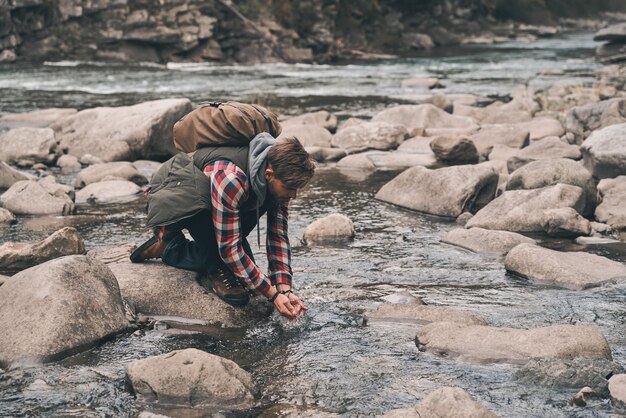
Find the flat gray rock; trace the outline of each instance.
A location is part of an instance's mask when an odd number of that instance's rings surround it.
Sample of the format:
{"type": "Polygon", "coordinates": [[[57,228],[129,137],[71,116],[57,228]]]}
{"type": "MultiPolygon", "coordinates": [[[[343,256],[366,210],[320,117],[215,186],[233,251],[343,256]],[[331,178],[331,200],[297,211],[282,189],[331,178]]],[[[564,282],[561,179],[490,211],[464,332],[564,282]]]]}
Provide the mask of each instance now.
{"type": "Polygon", "coordinates": [[[117,161],[114,162],[90,165],[79,172],[74,182],[75,187],[81,188],[93,183],[96,183],[102,181],[107,177],[112,178],[112,177],[132,182],[138,185],[144,185],[148,183],[148,179],[142,174],[139,171],[132,163],[124,161],[117,161]]]}
{"type": "Polygon", "coordinates": [[[596,219],[609,225],[613,228],[619,230],[626,229],[626,176],[620,176],[613,179],[604,179],[599,182],[598,187],[602,200],[596,209],[595,214],[596,219]]]}
{"type": "Polygon", "coordinates": [[[447,321],[469,325],[487,325],[486,321],[479,316],[470,312],[460,310],[444,306],[425,305],[421,303],[384,303],[378,307],[375,311],[367,313],[364,317],[368,323],[377,321],[408,322],[412,323],[425,324],[433,322],[447,321]]]}
{"type": "Polygon", "coordinates": [[[111,180],[109,181],[102,181],[90,184],[80,190],[76,194],[76,204],[89,203],[97,204],[130,201],[141,197],[141,188],[132,182],[124,180],[111,180]]]}
{"type": "Polygon", "coordinates": [[[316,220],[307,227],[304,232],[303,237],[304,242],[308,245],[317,245],[326,243],[339,242],[354,239],[355,232],[352,220],[346,216],[341,214],[335,213],[316,220]]]}
{"type": "Polygon", "coordinates": [[[538,283],[558,286],[574,290],[582,290],[607,283],[626,279],[626,266],[622,263],[598,255],[581,252],[561,252],[530,244],[522,244],[510,250],[505,259],[505,267],[508,271],[538,283]]]}
{"type": "Polygon", "coordinates": [[[467,228],[477,227],[487,229],[517,232],[544,232],[543,225],[545,217],[544,210],[570,206],[580,213],[584,206],[584,192],[580,187],[562,184],[552,186],[530,190],[516,190],[506,191],[477,212],[466,224],[467,228]]]}
{"type": "Polygon", "coordinates": [[[61,119],[51,124],[62,148],[66,148],[69,153],[79,158],[88,153],[98,157],[105,161],[131,161],[139,159],[162,159],[177,153],[172,140],[172,131],[174,123],[193,109],[189,99],[164,99],[141,103],[133,106],[111,107],[101,107],[83,110],[73,115],[61,119]]]}
{"type": "Polygon", "coordinates": [[[527,147],[522,149],[507,160],[508,169],[510,173],[529,163],[537,160],[566,158],[568,159],[577,160],[581,158],[581,153],[579,147],[575,145],[570,145],[562,141],[556,137],[548,137],[532,143],[527,147]]]}
{"type": "Polygon", "coordinates": [[[617,176],[626,175],[626,123],[613,125],[593,132],[583,143],[580,148],[582,153],[584,166],[598,179],[619,177],[617,176]]]}
{"type": "Polygon", "coordinates": [[[45,239],[35,242],[6,242],[0,246],[0,270],[7,272],[13,272],[20,271],[52,259],[68,255],[81,254],[85,252],[84,244],[76,229],[71,227],[65,227],[55,232],[45,239]]]}
{"type": "Polygon", "coordinates": [[[278,139],[289,137],[296,137],[304,147],[314,146],[325,147],[330,147],[331,145],[332,134],[325,128],[311,124],[289,124],[284,126],[281,133],[278,137],[278,139]]]}
{"type": "Polygon", "coordinates": [[[586,216],[590,216],[595,212],[597,190],[595,182],[591,173],[587,170],[578,162],[565,158],[559,158],[555,159],[543,159],[534,161],[525,165],[511,173],[506,185],[506,190],[530,190],[558,184],[559,183],[577,186],[583,189],[585,196],[585,204],[581,213],[586,216]]]}
{"type": "Polygon", "coordinates": [[[331,144],[334,147],[343,149],[349,154],[360,152],[370,149],[383,150],[396,149],[409,135],[407,128],[402,125],[382,122],[365,122],[341,129],[332,137],[331,144]]]}
{"type": "Polygon", "coordinates": [[[56,360],[90,347],[102,340],[130,329],[130,324],[125,316],[122,301],[115,277],[103,263],[80,255],[73,255],[55,259],[20,272],[15,275],[0,287],[0,333],[4,336],[0,340],[0,364],[26,363],[56,360]]]}
{"type": "Polygon", "coordinates": [[[7,191],[0,196],[0,204],[6,209],[17,215],[45,215],[47,214],[66,215],[74,213],[75,209],[74,200],[66,193],[51,193],[45,183],[30,180],[16,182],[7,191]]]}
{"type": "Polygon", "coordinates": [[[405,171],[383,186],[376,195],[377,199],[414,210],[441,216],[456,217],[465,211],[474,212],[488,203],[495,195],[500,175],[492,167],[481,165],[464,165],[431,170],[421,167],[413,167],[405,171]]]}
{"type": "Polygon", "coordinates": [[[254,394],[256,390],[252,376],[232,361],[197,349],[190,348],[134,361],[127,366],[126,373],[132,391],[144,401],[161,405],[174,405],[186,407],[211,408],[217,410],[228,410],[247,409],[254,406],[254,394]]]}
{"type": "Polygon", "coordinates": [[[142,263],[130,263],[129,258],[133,246],[123,246],[119,247],[107,247],[90,251],[87,255],[103,261],[111,270],[117,279],[122,296],[130,302],[138,312],[148,315],[176,316],[184,318],[202,320],[214,325],[230,328],[240,328],[266,317],[271,313],[272,307],[267,304],[260,303],[252,303],[244,308],[235,308],[222,301],[215,295],[200,285],[197,279],[197,273],[168,266],[158,260],[142,263]]]}
{"type": "Polygon", "coordinates": [[[522,243],[535,244],[535,240],[513,232],[483,229],[484,228],[472,228],[468,229],[458,228],[450,231],[442,238],[442,242],[454,245],[479,253],[488,253],[501,255],[505,255],[514,247],[522,243]]]}
{"type": "Polygon", "coordinates": [[[549,358],[571,359],[579,357],[594,357],[612,359],[610,348],[604,336],[595,327],[566,325],[559,325],[530,329],[503,328],[478,325],[465,325],[449,322],[436,322],[423,326],[416,334],[416,344],[420,351],[426,351],[450,357],[457,357],[463,361],[482,364],[499,363],[526,364],[530,359],[549,358]]]}
{"type": "Polygon", "coordinates": [[[36,163],[50,164],[56,161],[58,149],[53,130],[48,128],[17,128],[0,135],[0,161],[11,163],[15,163],[21,160],[30,160],[36,163]]]}
{"type": "Polygon", "coordinates": [[[432,167],[438,164],[433,153],[423,154],[407,153],[399,151],[384,152],[382,151],[368,151],[363,153],[348,155],[337,162],[337,168],[347,169],[391,171],[404,170],[408,168],[417,166],[432,167]]]}

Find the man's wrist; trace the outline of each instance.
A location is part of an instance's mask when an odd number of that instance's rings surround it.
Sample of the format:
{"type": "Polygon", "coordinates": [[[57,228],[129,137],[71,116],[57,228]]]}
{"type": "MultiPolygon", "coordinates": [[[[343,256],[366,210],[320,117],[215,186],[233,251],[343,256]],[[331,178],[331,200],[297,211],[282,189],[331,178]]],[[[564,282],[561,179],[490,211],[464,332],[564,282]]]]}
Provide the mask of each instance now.
{"type": "Polygon", "coordinates": [[[287,284],[284,284],[280,283],[276,285],[276,287],[279,292],[291,290],[291,285],[287,284]]]}

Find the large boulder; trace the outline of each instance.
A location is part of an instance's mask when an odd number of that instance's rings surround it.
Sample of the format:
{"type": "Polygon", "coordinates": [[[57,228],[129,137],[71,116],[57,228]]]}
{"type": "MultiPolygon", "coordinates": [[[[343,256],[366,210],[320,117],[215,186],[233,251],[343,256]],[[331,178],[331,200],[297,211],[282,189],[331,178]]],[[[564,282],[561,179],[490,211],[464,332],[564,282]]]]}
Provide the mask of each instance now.
{"type": "Polygon", "coordinates": [[[355,234],[353,223],[347,216],[335,213],[317,220],[310,224],[304,231],[303,239],[306,244],[311,245],[348,240],[354,238],[355,234]]]}
{"type": "Polygon", "coordinates": [[[485,158],[490,154],[494,146],[498,144],[505,145],[512,148],[520,149],[528,145],[530,135],[528,130],[521,129],[515,125],[506,124],[504,125],[483,125],[479,131],[469,137],[476,147],[480,156],[485,158]]]}
{"type": "Polygon", "coordinates": [[[200,320],[215,326],[231,328],[243,327],[248,323],[267,316],[269,312],[266,306],[249,306],[245,309],[237,309],[220,300],[216,295],[207,291],[198,281],[198,273],[168,266],[159,261],[134,264],[129,261],[129,256],[134,246],[122,246],[120,247],[107,247],[96,250],[89,251],[88,256],[99,259],[109,267],[117,279],[122,296],[131,303],[137,311],[147,315],[175,316],[200,320]]]}
{"type": "Polygon", "coordinates": [[[593,177],[590,172],[579,163],[570,159],[562,158],[557,159],[545,159],[533,161],[525,165],[511,173],[506,185],[506,190],[527,190],[536,189],[561,183],[577,186],[583,189],[585,196],[585,202],[584,207],[581,213],[586,216],[591,216],[595,210],[597,190],[593,177]]]}
{"type": "Polygon", "coordinates": [[[464,361],[482,363],[501,363],[524,364],[532,359],[547,358],[556,358],[571,359],[579,357],[595,357],[612,359],[610,348],[604,336],[595,328],[587,326],[557,325],[531,329],[502,328],[479,325],[466,325],[449,322],[436,322],[424,326],[417,332],[415,341],[419,350],[459,358],[464,361]]]}
{"type": "Polygon", "coordinates": [[[333,135],[326,129],[316,125],[295,124],[291,124],[283,127],[282,131],[278,138],[279,139],[290,137],[296,137],[304,147],[318,146],[321,147],[330,147],[333,135]]]}
{"type": "Polygon", "coordinates": [[[583,217],[574,209],[569,207],[559,208],[549,209],[544,211],[544,216],[542,220],[542,226],[547,235],[555,237],[571,237],[586,236],[590,235],[592,230],[591,223],[583,217]]]}
{"type": "Polygon", "coordinates": [[[31,180],[26,180],[15,183],[4,193],[0,197],[0,204],[5,208],[17,215],[42,215],[47,214],[66,215],[74,213],[75,209],[74,201],[65,193],[51,193],[46,187],[45,183],[31,180]]]}
{"type": "Polygon", "coordinates": [[[8,272],[13,272],[26,269],[49,260],[63,256],[78,254],[83,254],[85,250],[84,244],[76,229],[72,227],[64,227],[43,240],[36,242],[6,242],[0,246],[0,270],[8,272]]]}
{"type": "Polygon", "coordinates": [[[574,290],[582,290],[618,280],[626,279],[626,265],[598,255],[582,252],[565,252],[557,251],[530,244],[521,244],[509,251],[505,259],[505,267],[508,271],[538,283],[559,286],[574,290]]]}
{"type": "Polygon", "coordinates": [[[622,22],[617,24],[611,25],[596,32],[593,38],[594,41],[622,42],[622,43],[626,41],[626,22],[622,22]]]}
{"type": "Polygon", "coordinates": [[[626,407],[626,374],[618,374],[610,377],[608,386],[611,397],[612,402],[617,406],[621,408],[626,407]]]}
{"type": "Polygon", "coordinates": [[[25,180],[29,180],[34,179],[34,176],[28,173],[22,172],[15,169],[10,166],[4,162],[0,161],[0,189],[5,189],[11,187],[15,183],[19,181],[25,180]]]}
{"type": "Polygon", "coordinates": [[[409,133],[403,125],[380,122],[366,122],[341,129],[332,137],[331,146],[343,149],[349,154],[371,149],[385,150],[397,148],[405,139],[409,137],[409,133]]]}
{"type": "Polygon", "coordinates": [[[374,151],[350,155],[343,158],[337,162],[337,168],[344,169],[377,170],[404,170],[411,167],[417,166],[432,167],[437,165],[437,161],[433,153],[428,154],[408,153],[397,151],[388,152],[374,151]]]}
{"type": "Polygon", "coordinates": [[[281,122],[283,128],[290,125],[313,125],[318,126],[333,132],[336,130],[338,122],[336,116],[326,111],[322,110],[315,112],[307,113],[287,119],[281,122]]]}
{"type": "Polygon", "coordinates": [[[0,117],[0,127],[7,128],[20,128],[24,127],[35,128],[45,128],[55,121],[67,116],[75,114],[78,110],[71,108],[48,108],[46,109],[31,111],[32,112],[7,114],[0,117]]]}
{"type": "Polygon", "coordinates": [[[617,98],[598,102],[600,103],[592,103],[572,108],[567,114],[565,122],[566,131],[574,135],[574,143],[580,144],[594,131],[612,125],[626,123],[626,99],[622,98],[617,98]]]}
{"type": "Polygon", "coordinates": [[[436,215],[455,218],[464,212],[475,212],[487,204],[495,195],[498,183],[499,176],[493,167],[482,165],[464,165],[430,170],[423,167],[413,167],[405,171],[382,187],[375,197],[380,200],[411,209],[436,215]]]}
{"type": "Polygon", "coordinates": [[[374,311],[366,314],[365,321],[368,322],[413,322],[420,324],[425,324],[433,322],[447,321],[469,325],[486,325],[485,320],[478,315],[449,307],[441,306],[426,305],[413,302],[415,303],[385,303],[381,305],[374,311]]]}
{"type": "Polygon", "coordinates": [[[48,128],[17,128],[0,135],[0,161],[4,161],[10,163],[15,163],[22,160],[27,160],[36,163],[52,164],[56,160],[59,149],[53,130],[48,128]]]}
{"type": "Polygon", "coordinates": [[[106,178],[115,178],[132,182],[139,185],[143,185],[148,183],[148,179],[138,171],[138,170],[132,163],[124,161],[119,161],[110,163],[94,164],[80,171],[74,181],[74,185],[80,188],[93,183],[99,182],[106,178]]]}
{"type": "Polygon", "coordinates": [[[436,418],[497,418],[498,416],[473,399],[467,392],[460,388],[454,387],[442,387],[432,392],[422,400],[419,404],[412,408],[397,409],[389,411],[383,415],[383,418],[425,418],[429,417],[436,418]]]}
{"type": "Polygon", "coordinates": [[[172,137],[172,129],[175,122],[192,110],[191,102],[187,99],[164,99],[142,103],[136,105],[111,108],[103,107],[84,110],[59,120],[51,125],[62,148],[67,148],[70,154],[80,157],[88,153],[101,158],[105,161],[135,160],[143,158],[148,159],[163,159],[176,153],[172,137]]]}
{"type": "Polygon", "coordinates": [[[626,174],[626,123],[614,125],[595,131],[585,140],[580,148],[583,159],[583,163],[587,169],[593,173],[594,177],[601,179],[606,178],[611,178],[626,174]]]}
{"type": "Polygon", "coordinates": [[[626,176],[620,176],[613,179],[604,179],[599,182],[598,188],[601,198],[601,202],[597,207],[595,213],[595,218],[599,221],[609,224],[612,227],[619,230],[626,229],[626,176]]]}
{"type": "Polygon", "coordinates": [[[132,182],[124,180],[111,180],[92,183],[80,190],[76,194],[76,204],[87,203],[92,203],[96,204],[117,202],[133,200],[140,197],[141,188],[132,182]]]}
{"type": "Polygon", "coordinates": [[[382,111],[372,118],[372,122],[383,122],[404,125],[412,135],[419,135],[430,129],[449,129],[463,131],[474,131],[478,129],[478,125],[473,118],[458,116],[454,116],[430,104],[423,104],[419,105],[401,105],[392,107],[382,111]]]}
{"type": "Polygon", "coordinates": [[[0,332],[3,336],[0,340],[0,364],[5,365],[16,362],[29,362],[52,361],[85,349],[104,339],[129,329],[130,325],[125,316],[124,309],[117,282],[113,274],[103,263],[81,255],[73,255],[55,259],[20,272],[13,276],[0,287],[0,332]]]}
{"type": "Polygon", "coordinates": [[[608,396],[608,377],[625,372],[624,368],[615,362],[602,358],[590,358],[580,357],[573,359],[559,359],[547,358],[531,360],[513,375],[516,381],[526,385],[539,385],[556,388],[572,388],[577,389],[587,386],[604,396],[608,396]]]}
{"type": "Polygon", "coordinates": [[[171,352],[163,355],[151,357],[134,361],[127,366],[126,372],[132,391],[145,401],[162,405],[172,405],[188,407],[225,409],[229,410],[248,409],[254,406],[254,394],[256,390],[252,376],[232,361],[194,348],[190,348],[171,352]]]}
{"type": "Polygon", "coordinates": [[[575,145],[570,145],[562,141],[556,137],[549,137],[533,143],[527,147],[522,149],[507,160],[508,169],[510,173],[529,163],[537,160],[565,158],[575,160],[581,159],[581,153],[579,147],[575,145]]]}
{"type": "Polygon", "coordinates": [[[435,137],[431,142],[430,146],[437,159],[443,162],[451,164],[473,164],[478,162],[479,156],[477,149],[473,142],[465,136],[449,136],[443,135],[435,137]]]}
{"type": "Polygon", "coordinates": [[[305,147],[305,149],[311,158],[318,162],[326,162],[337,161],[347,156],[345,150],[337,148],[331,148],[314,146],[312,147],[305,147]]]}
{"type": "Polygon", "coordinates": [[[531,142],[540,140],[540,139],[553,136],[560,137],[566,132],[561,122],[555,118],[543,116],[544,117],[538,117],[526,122],[521,122],[514,125],[520,130],[525,131],[529,131],[529,139],[531,142]]]}
{"type": "Polygon", "coordinates": [[[517,232],[543,232],[543,221],[545,217],[544,210],[563,207],[571,207],[580,213],[583,209],[585,200],[583,191],[580,187],[562,184],[552,186],[530,190],[518,190],[506,191],[480,210],[466,224],[467,228],[477,227],[481,228],[517,232]]]}
{"type": "Polygon", "coordinates": [[[535,240],[513,232],[483,229],[484,228],[456,228],[447,233],[441,240],[442,242],[454,245],[479,253],[488,253],[501,255],[505,255],[514,247],[522,243],[534,244],[535,240]]]}

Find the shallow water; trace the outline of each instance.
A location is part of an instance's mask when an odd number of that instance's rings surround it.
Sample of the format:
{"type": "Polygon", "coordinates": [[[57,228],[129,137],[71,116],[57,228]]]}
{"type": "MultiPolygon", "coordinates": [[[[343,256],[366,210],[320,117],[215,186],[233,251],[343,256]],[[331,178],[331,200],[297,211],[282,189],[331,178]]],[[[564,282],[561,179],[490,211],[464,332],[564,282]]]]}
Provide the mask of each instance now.
{"type": "MultiPolygon", "coordinates": [[[[494,326],[536,327],[554,324],[594,325],[607,337],[615,360],[626,365],[626,336],[623,325],[626,314],[626,282],[578,292],[539,286],[506,273],[501,259],[474,254],[438,241],[456,225],[448,220],[416,213],[375,200],[374,193],[395,174],[383,171],[368,177],[323,166],[310,184],[292,204],[290,226],[296,287],[311,309],[304,319],[291,324],[276,316],[240,332],[217,334],[212,331],[187,336],[152,330],[142,336],[122,335],[100,346],[58,363],[0,374],[0,416],[130,416],[150,407],[137,403],[125,388],[124,368],[131,360],[193,346],[231,359],[252,373],[261,390],[258,408],[233,415],[254,416],[272,404],[310,405],[350,416],[376,416],[394,408],[411,407],[437,387],[455,385],[463,388],[498,415],[510,417],[551,416],[618,416],[620,412],[603,399],[583,409],[566,405],[578,389],[550,389],[520,385],[512,377],[518,366],[504,365],[472,365],[418,351],[413,340],[419,325],[381,323],[363,324],[363,313],[375,308],[386,295],[405,290],[431,304],[449,306],[476,312],[494,326]],[[307,248],[298,243],[305,227],[315,219],[337,211],[352,218],[357,232],[355,241],[341,245],[307,248]]],[[[261,95],[290,114],[322,107],[340,111],[344,115],[370,115],[407,92],[397,87],[400,79],[445,70],[448,78],[446,91],[504,95],[530,77],[532,85],[551,81],[531,78],[541,68],[560,68],[577,73],[593,70],[590,35],[569,38],[459,51],[443,56],[357,66],[324,66],[274,65],[250,67],[150,67],[44,66],[11,73],[7,66],[0,68],[1,110],[5,112],[52,106],[116,105],[169,96],[183,96],[198,100],[209,97],[248,98],[261,95]]],[[[148,236],[142,227],[144,201],[98,206],[79,206],[77,216],[21,219],[17,225],[0,228],[0,242],[41,238],[66,224],[77,227],[88,249],[131,242],[139,243],[148,236]]],[[[626,263],[626,245],[591,245],[585,249],[626,263]]],[[[582,247],[567,240],[551,240],[543,244],[566,250],[578,250],[582,247]]],[[[263,260],[264,249],[253,246],[259,260],[263,260]]],[[[177,416],[191,416],[189,411],[176,411],[177,416]]]]}

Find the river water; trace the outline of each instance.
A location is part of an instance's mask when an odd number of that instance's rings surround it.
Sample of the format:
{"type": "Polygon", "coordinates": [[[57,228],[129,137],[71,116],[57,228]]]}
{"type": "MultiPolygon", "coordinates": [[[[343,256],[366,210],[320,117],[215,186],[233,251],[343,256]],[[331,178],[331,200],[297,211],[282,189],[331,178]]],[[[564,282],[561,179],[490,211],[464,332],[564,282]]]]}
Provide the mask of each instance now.
{"type": "MultiPolygon", "coordinates": [[[[255,416],[272,405],[290,404],[352,416],[377,416],[393,408],[412,407],[438,386],[460,386],[494,412],[507,417],[618,416],[607,399],[596,401],[584,409],[566,404],[578,389],[532,387],[513,380],[517,365],[474,365],[417,351],[414,341],[417,324],[363,323],[363,314],[377,307],[385,296],[405,290],[429,303],[477,312],[494,326],[537,327],[555,324],[594,325],[607,337],[615,360],[626,365],[626,336],[623,325],[626,314],[626,284],[614,284],[579,292],[539,286],[506,273],[501,259],[477,255],[439,242],[441,237],[454,226],[454,222],[409,211],[375,200],[372,196],[397,173],[380,172],[370,175],[340,171],[331,166],[320,168],[310,185],[292,202],[290,225],[296,288],[311,309],[298,323],[288,323],[276,315],[240,332],[224,334],[212,332],[178,335],[152,329],[142,336],[122,335],[95,348],[57,363],[0,374],[0,416],[132,416],[151,407],[137,403],[125,388],[124,367],[133,360],[191,346],[232,359],[252,374],[260,389],[259,407],[232,416],[255,416]],[[356,227],[355,241],[333,246],[306,248],[298,242],[306,226],[316,219],[336,211],[351,217],[356,227]]],[[[222,99],[258,100],[291,115],[323,108],[337,113],[339,117],[370,116],[384,107],[405,101],[416,92],[398,87],[403,78],[435,75],[444,79],[445,93],[470,93],[501,98],[521,86],[541,87],[556,83],[587,83],[592,81],[594,44],[590,34],[577,34],[529,43],[515,43],[441,51],[429,56],[367,64],[335,66],[294,65],[220,66],[215,65],[121,66],[66,62],[33,67],[0,67],[0,113],[10,113],[49,107],[85,107],[129,104],[166,97],[187,97],[195,101],[222,99]],[[565,70],[560,78],[534,76],[538,71],[548,68],[565,70]]],[[[0,227],[0,242],[42,238],[64,225],[76,226],[88,248],[141,242],[148,235],[142,227],[144,201],[78,208],[77,215],[63,218],[24,218],[16,226],[0,227]]],[[[565,250],[585,250],[626,262],[625,244],[582,246],[568,240],[544,240],[544,245],[565,250]]],[[[199,416],[190,411],[164,411],[176,416],[199,416]]],[[[264,249],[254,247],[258,260],[262,260],[264,249]]]]}

